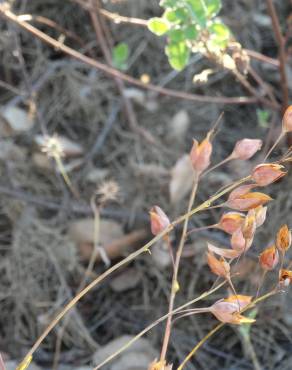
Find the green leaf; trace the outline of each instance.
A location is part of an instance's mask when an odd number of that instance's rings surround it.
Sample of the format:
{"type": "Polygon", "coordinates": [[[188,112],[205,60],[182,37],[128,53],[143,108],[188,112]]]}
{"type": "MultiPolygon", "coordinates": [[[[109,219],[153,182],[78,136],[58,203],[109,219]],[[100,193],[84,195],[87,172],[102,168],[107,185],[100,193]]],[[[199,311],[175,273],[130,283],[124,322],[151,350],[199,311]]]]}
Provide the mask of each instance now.
{"type": "Polygon", "coordinates": [[[129,49],[127,44],[122,42],[123,43],[120,43],[113,48],[112,55],[112,61],[114,66],[119,69],[125,70],[127,67],[127,62],[129,54],[129,49]]]}
{"type": "Polygon", "coordinates": [[[209,18],[216,16],[219,12],[221,8],[222,4],[221,5],[221,0],[205,0],[206,5],[207,9],[207,14],[209,18]]]}
{"type": "Polygon", "coordinates": [[[161,0],[159,4],[161,7],[168,8],[166,7],[172,8],[177,6],[177,0],[161,0]]]}
{"type": "Polygon", "coordinates": [[[208,28],[211,34],[215,35],[217,40],[223,40],[221,41],[228,40],[230,36],[230,31],[228,27],[224,24],[218,21],[217,21],[213,23],[208,27],[208,28]]]}
{"type": "Polygon", "coordinates": [[[190,55],[190,51],[188,47],[184,41],[180,41],[182,42],[171,42],[166,46],[165,50],[166,54],[168,57],[170,65],[176,70],[181,71],[188,63],[190,55]]]}
{"type": "Polygon", "coordinates": [[[207,19],[208,9],[204,0],[186,0],[186,3],[189,5],[189,9],[191,12],[193,18],[203,29],[206,25],[207,19]]]}
{"type": "Polygon", "coordinates": [[[184,30],[185,38],[188,40],[195,40],[197,37],[199,32],[198,31],[195,25],[188,25],[190,26],[186,26],[184,30]]]}
{"type": "Polygon", "coordinates": [[[173,29],[169,31],[168,34],[169,37],[172,42],[177,42],[184,41],[186,38],[184,31],[180,29],[173,29]]]}
{"type": "Polygon", "coordinates": [[[168,22],[165,19],[156,17],[154,18],[149,19],[148,24],[148,29],[152,32],[158,36],[162,36],[164,34],[168,31],[170,26],[168,22]]]}

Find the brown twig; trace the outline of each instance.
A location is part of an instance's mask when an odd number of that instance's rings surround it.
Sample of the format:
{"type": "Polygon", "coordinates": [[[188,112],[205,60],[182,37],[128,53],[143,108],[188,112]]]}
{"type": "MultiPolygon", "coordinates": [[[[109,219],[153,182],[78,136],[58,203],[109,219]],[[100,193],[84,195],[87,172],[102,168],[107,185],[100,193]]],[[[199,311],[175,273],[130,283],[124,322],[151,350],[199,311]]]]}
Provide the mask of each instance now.
{"type": "MultiPolygon", "coordinates": [[[[123,101],[125,110],[128,120],[130,126],[133,131],[138,133],[142,135],[147,141],[153,144],[158,144],[156,139],[147,131],[139,126],[137,120],[132,103],[129,98],[125,94],[125,86],[123,80],[118,77],[114,77],[115,82],[123,101]]],[[[98,0],[90,0],[90,7],[89,11],[93,26],[96,34],[96,38],[99,43],[107,64],[113,68],[110,48],[107,42],[106,37],[106,32],[103,32],[102,26],[97,14],[98,14],[99,4],[98,0]]]]}
{"type": "Polygon", "coordinates": [[[267,8],[271,18],[274,33],[279,49],[279,54],[280,74],[281,78],[282,100],[283,98],[282,105],[282,113],[283,115],[289,103],[289,96],[288,83],[286,71],[286,57],[285,44],[285,40],[282,34],[281,29],[275,7],[272,0],[266,0],[267,8]]]}
{"type": "Polygon", "coordinates": [[[206,96],[187,93],[165,88],[151,84],[144,84],[139,80],[132,77],[115,69],[89,57],[82,54],[58,41],[26,22],[19,19],[20,18],[3,5],[0,5],[0,15],[9,20],[15,23],[19,26],[32,34],[39,39],[60,51],[106,74],[113,77],[117,77],[129,83],[144,89],[150,90],[166,96],[197,102],[221,104],[249,104],[258,102],[258,97],[248,97],[244,96],[240,97],[223,97],[225,96],[218,97],[206,96]]]}

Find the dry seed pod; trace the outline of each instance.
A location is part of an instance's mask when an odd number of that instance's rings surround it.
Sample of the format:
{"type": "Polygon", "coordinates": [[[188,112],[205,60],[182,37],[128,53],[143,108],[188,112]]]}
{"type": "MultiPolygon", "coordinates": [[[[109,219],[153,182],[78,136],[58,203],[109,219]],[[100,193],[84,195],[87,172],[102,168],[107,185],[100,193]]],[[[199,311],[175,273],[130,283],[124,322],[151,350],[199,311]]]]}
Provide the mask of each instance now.
{"type": "Polygon", "coordinates": [[[229,278],[230,274],[230,266],[222,257],[220,260],[216,258],[212,252],[208,252],[207,255],[207,262],[211,270],[215,275],[226,278],[229,278]]]}
{"type": "Polygon", "coordinates": [[[220,321],[224,323],[236,324],[239,325],[245,323],[252,323],[256,320],[248,318],[241,316],[240,311],[248,305],[251,301],[253,297],[241,295],[234,295],[230,297],[216,302],[210,307],[210,312],[220,321]]]}
{"type": "Polygon", "coordinates": [[[285,287],[289,286],[292,280],[292,271],[290,270],[281,269],[279,273],[279,282],[285,286],[285,287]]]}
{"type": "Polygon", "coordinates": [[[253,180],[257,183],[258,186],[266,186],[276,181],[287,174],[287,172],[281,170],[285,167],[284,166],[277,164],[261,164],[257,166],[256,166],[252,172],[251,176],[253,180]]]}
{"type": "Polygon", "coordinates": [[[256,139],[246,139],[248,138],[240,140],[236,143],[232,153],[230,157],[234,159],[248,160],[249,159],[259,150],[261,149],[262,145],[262,140],[256,139]]]}
{"type": "Polygon", "coordinates": [[[287,251],[290,248],[291,244],[291,232],[286,224],[282,226],[281,227],[278,232],[276,238],[276,245],[279,251],[280,251],[283,253],[287,251]]]}
{"type": "Polygon", "coordinates": [[[150,215],[151,231],[153,235],[157,235],[167,228],[170,224],[169,218],[167,216],[162,209],[158,206],[153,206],[150,212],[150,215]]]}
{"type": "Polygon", "coordinates": [[[261,226],[262,226],[266,219],[267,207],[260,206],[256,208],[255,209],[256,226],[257,228],[261,226]]]}
{"type": "Polygon", "coordinates": [[[231,235],[243,224],[245,215],[241,213],[237,212],[228,212],[224,214],[223,214],[217,226],[220,229],[226,232],[231,235]]]}
{"type": "Polygon", "coordinates": [[[254,209],[250,209],[252,210],[249,210],[242,227],[242,233],[244,238],[247,239],[252,239],[254,236],[256,229],[256,214],[254,209]]]}
{"type": "Polygon", "coordinates": [[[283,117],[282,122],[282,129],[284,133],[291,132],[292,130],[292,105],[290,105],[286,110],[283,117]]]}
{"type": "Polygon", "coordinates": [[[272,200],[273,199],[269,196],[263,193],[257,192],[251,192],[246,194],[242,195],[237,198],[230,199],[230,196],[229,198],[225,204],[230,208],[241,211],[246,211],[260,206],[263,205],[272,200]]]}
{"type": "Polygon", "coordinates": [[[241,228],[239,228],[232,234],[230,242],[232,249],[236,250],[237,251],[243,252],[246,247],[246,241],[243,235],[241,228]]]}
{"type": "Polygon", "coordinates": [[[190,154],[192,165],[195,171],[199,174],[200,174],[209,167],[210,163],[210,159],[212,152],[212,145],[208,137],[207,138],[203,140],[200,144],[195,140],[193,140],[193,145],[190,154]]]}
{"type": "Polygon", "coordinates": [[[279,259],[279,255],[278,251],[274,245],[268,248],[267,248],[260,254],[259,259],[260,264],[263,269],[268,271],[274,269],[275,267],[278,263],[279,259]]]}

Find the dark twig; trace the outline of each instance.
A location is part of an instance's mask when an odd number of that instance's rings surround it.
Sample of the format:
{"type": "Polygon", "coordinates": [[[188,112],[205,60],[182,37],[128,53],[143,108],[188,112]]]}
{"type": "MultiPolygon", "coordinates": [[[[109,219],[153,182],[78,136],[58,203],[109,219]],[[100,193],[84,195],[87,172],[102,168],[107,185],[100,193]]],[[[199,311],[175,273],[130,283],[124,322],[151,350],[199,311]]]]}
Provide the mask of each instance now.
{"type": "Polygon", "coordinates": [[[144,84],[139,80],[132,77],[100,62],[82,54],[47,35],[43,32],[24,21],[21,21],[18,16],[13,13],[4,6],[0,4],[0,14],[5,18],[15,23],[19,26],[32,34],[36,37],[60,51],[84,63],[113,77],[117,77],[129,83],[139,87],[157,92],[157,93],[171,97],[198,102],[203,102],[221,104],[249,104],[259,102],[257,97],[213,97],[187,93],[165,88],[151,84],[144,84]]]}
{"type": "Polygon", "coordinates": [[[285,40],[282,34],[281,29],[276,11],[273,0],[266,0],[268,11],[271,17],[274,34],[279,48],[279,52],[280,74],[281,78],[282,100],[282,113],[283,115],[289,103],[289,94],[287,77],[286,68],[286,57],[285,44],[285,40]]]}

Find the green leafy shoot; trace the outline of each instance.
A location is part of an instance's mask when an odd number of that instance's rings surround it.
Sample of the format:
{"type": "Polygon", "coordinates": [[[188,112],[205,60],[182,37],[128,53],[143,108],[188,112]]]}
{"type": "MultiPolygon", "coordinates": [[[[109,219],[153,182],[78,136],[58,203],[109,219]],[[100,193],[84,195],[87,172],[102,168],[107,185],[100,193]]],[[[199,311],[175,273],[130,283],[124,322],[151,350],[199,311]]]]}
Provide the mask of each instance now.
{"type": "Polygon", "coordinates": [[[117,44],[113,49],[112,52],[112,62],[114,67],[121,70],[126,70],[128,67],[127,60],[128,62],[129,53],[129,49],[127,44],[122,42],[122,43],[117,44]]]}

